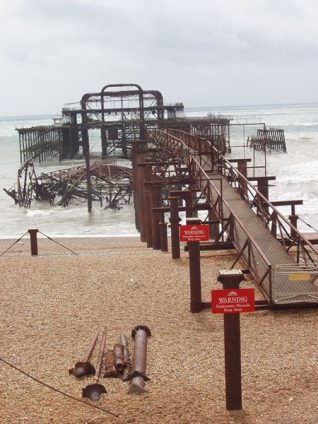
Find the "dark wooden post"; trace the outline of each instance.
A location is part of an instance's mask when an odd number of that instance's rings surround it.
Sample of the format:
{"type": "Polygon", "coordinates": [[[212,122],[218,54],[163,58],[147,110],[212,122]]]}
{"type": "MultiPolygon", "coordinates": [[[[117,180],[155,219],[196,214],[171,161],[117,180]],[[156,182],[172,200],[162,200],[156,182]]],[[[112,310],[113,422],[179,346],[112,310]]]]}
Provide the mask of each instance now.
{"type": "Polygon", "coordinates": [[[151,185],[151,208],[152,230],[152,245],[153,249],[158,250],[161,248],[160,235],[160,225],[159,227],[160,219],[160,212],[155,212],[152,208],[159,207],[160,207],[162,202],[161,193],[161,183],[159,182],[152,182],[151,185]]]}
{"type": "Polygon", "coordinates": [[[150,247],[149,248],[153,246],[152,225],[152,214],[151,191],[151,184],[148,184],[151,182],[152,176],[152,165],[148,163],[147,162],[144,166],[145,170],[144,171],[144,175],[145,179],[144,182],[145,204],[145,213],[144,218],[145,216],[146,237],[147,247],[150,247]]]}
{"type": "MultiPolygon", "coordinates": [[[[224,313],[224,341],[225,363],[225,380],[226,402],[226,410],[237,410],[242,409],[241,371],[241,354],[240,331],[240,313],[224,313]]],[[[244,278],[243,273],[239,270],[222,271],[219,272],[217,280],[222,283],[224,289],[235,289],[239,288],[240,283],[244,278]]]]}
{"type": "MultiPolygon", "coordinates": [[[[196,242],[188,242],[189,260],[190,282],[190,307],[191,313],[197,313],[202,310],[201,287],[201,279],[200,256],[200,242],[194,241],[196,242]]],[[[186,222],[188,226],[189,225],[194,225],[201,224],[201,220],[197,218],[188,218],[186,222]]]]}
{"type": "Polygon", "coordinates": [[[248,175],[247,168],[247,162],[251,162],[251,159],[241,158],[239,159],[231,159],[228,161],[232,162],[236,162],[238,171],[242,174],[245,179],[240,178],[239,176],[240,184],[240,194],[243,199],[247,196],[247,181],[244,180],[249,178],[246,176],[248,175]]]}
{"type": "Polygon", "coordinates": [[[186,212],[186,216],[187,218],[191,218],[192,214],[192,194],[190,190],[186,190],[188,191],[184,191],[184,195],[183,196],[185,203],[186,212]]]}
{"type": "Polygon", "coordinates": [[[179,197],[171,196],[169,197],[170,203],[170,219],[169,219],[171,226],[171,241],[172,255],[172,259],[176,259],[180,258],[180,250],[179,229],[179,223],[181,219],[179,217],[178,207],[178,203],[179,197]]]}
{"type": "Polygon", "coordinates": [[[144,142],[136,141],[132,143],[133,149],[133,158],[132,162],[133,168],[133,179],[134,197],[135,217],[136,227],[140,233],[141,241],[145,241],[145,237],[142,231],[142,227],[143,195],[143,170],[139,165],[145,162],[145,157],[146,143],[144,142]]]}
{"type": "MultiPolygon", "coordinates": [[[[299,216],[295,214],[291,214],[290,216],[289,214],[289,219],[291,224],[297,229],[297,223],[299,216]]],[[[296,232],[292,227],[291,229],[291,237],[292,239],[296,236],[296,232]]]]}
{"type": "Polygon", "coordinates": [[[144,178],[145,171],[144,164],[138,164],[138,174],[139,196],[139,213],[140,235],[140,239],[142,242],[146,242],[146,233],[145,214],[145,185],[144,187],[145,177],[144,178]]]}
{"type": "Polygon", "coordinates": [[[161,251],[163,251],[167,252],[168,250],[168,245],[167,228],[167,224],[164,220],[164,214],[162,214],[161,219],[159,224],[160,228],[160,239],[161,251]]]}
{"type": "Polygon", "coordinates": [[[32,257],[34,255],[38,255],[38,251],[37,236],[38,229],[29,229],[28,231],[30,235],[31,253],[32,257]]]}

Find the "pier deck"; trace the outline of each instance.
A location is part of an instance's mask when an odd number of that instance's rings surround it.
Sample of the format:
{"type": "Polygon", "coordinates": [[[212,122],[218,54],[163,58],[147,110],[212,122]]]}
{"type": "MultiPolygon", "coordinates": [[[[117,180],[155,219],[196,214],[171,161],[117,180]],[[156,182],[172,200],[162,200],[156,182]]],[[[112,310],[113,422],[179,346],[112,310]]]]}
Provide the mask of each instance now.
{"type": "Polygon", "coordinates": [[[154,130],[149,132],[149,137],[164,148],[168,149],[173,156],[182,159],[188,167],[197,187],[201,191],[221,228],[221,233],[226,235],[233,243],[238,253],[237,260],[234,264],[240,259],[246,264],[265,297],[272,306],[295,304],[318,304],[318,287],[315,282],[317,275],[317,262],[318,252],[312,244],[285,218],[279,212],[248,180],[246,176],[239,172],[208,140],[178,131],[170,130],[165,131],[154,130]],[[314,267],[314,274],[310,273],[314,267]]]}

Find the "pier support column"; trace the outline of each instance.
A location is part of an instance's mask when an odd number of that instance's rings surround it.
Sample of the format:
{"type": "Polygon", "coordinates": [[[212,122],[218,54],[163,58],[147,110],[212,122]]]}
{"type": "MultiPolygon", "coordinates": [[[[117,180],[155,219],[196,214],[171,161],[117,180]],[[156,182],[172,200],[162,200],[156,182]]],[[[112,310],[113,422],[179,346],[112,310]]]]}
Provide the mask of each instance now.
{"type": "Polygon", "coordinates": [[[134,200],[135,216],[135,222],[137,230],[140,232],[141,241],[146,241],[143,239],[142,228],[142,194],[143,182],[141,182],[142,178],[142,169],[138,165],[145,162],[146,143],[144,142],[136,141],[132,143],[133,153],[132,157],[133,175],[134,200]]]}
{"type": "Polygon", "coordinates": [[[152,168],[151,164],[144,164],[144,183],[145,203],[144,201],[145,211],[144,215],[145,223],[146,237],[147,247],[152,247],[153,245],[152,228],[152,214],[151,191],[151,184],[148,184],[151,182],[152,176],[152,168]]]}
{"type": "Polygon", "coordinates": [[[155,212],[152,208],[159,207],[160,207],[162,202],[161,189],[161,183],[159,182],[152,182],[150,187],[151,191],[151,217],[152,223],[151,221],[152,227],[152,245],[153,249],[158,250],[161,248],[160,235],[160,212],[155,212]]]}
{"type": "Polygon", "coordinates": [[[175,196],[171,196],[169,197],[170,203],[170,213],[171,235],[171,241],[172,255],[172,259],[176,259],[180,258],[180,250],[179,229],[179,223],[181,219],[179,217],[178,206],[178,202],[180,198],[175,196]]]}

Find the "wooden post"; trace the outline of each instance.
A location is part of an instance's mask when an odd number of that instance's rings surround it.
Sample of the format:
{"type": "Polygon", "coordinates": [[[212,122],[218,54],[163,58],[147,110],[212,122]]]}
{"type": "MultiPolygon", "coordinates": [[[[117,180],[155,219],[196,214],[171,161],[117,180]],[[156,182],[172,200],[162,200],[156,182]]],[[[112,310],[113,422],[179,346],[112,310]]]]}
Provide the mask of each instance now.
{"type": "Polygon", "coordinates": [[[180,258],[180,250],[179,229],[179,223],[180,221],[178,209],[178,203],[179,197],[171,196],[169,197],[170,203],[170,213],[171,235],[171,236],[172,259],[176,259],[180,258]]]}
{"type": "Polygon", "coordinates": [[[167,228],[167,224],[164,220],[164,214],[161,215],[163,215],[159,223],[160,229],[160,241],[161,251],[163,251],[167,252],[168,250],[168,245],[167,228]]]}
{"type": "Polygon", "coordinates": [[[153,249],[158,250],[159,250],[161,246],[160,239],[160,228],[159,224],[160,220],[160,215],[159,213],[154,211],[153,208],[162,206],[161,205],[162,200],[161,197],[161,183],[159,182],[152,182],[151,185],[151,209],[152,231],[152,245],[153,249]]]}
{"type": "MultiPolygon", "coordinates": [[[[187,242],[189,254],[189,260],[190,282],[190,307],[191,313],[197,313],[202,310],[201,287],[201,281],[200,258],[200,242],[195,241],[193,242],[187,242]]],[[[188,226],[189,225],[194,225],[201,224],[201,220],[197,218],[188,218],[186,222],[188,226]]]]}
{"type": "MultiPolygon", "coordinates": [[[[242,409],[241,371],[241,354],[240,331],[240,313],[224,313],[224,343],[225,365],[225,381],[226,403],[226,410],[237,410],[242,409]]],[[[234,269],[229,271],[220,271],[217,280],[222,283],[224,289],[235,289],[239,288],[240,283],[244,278],[243,272],[234,269]]]]}
{"type": "Polygon", "coordinates": [[[144,166],[145,170],[144,171],[144,178],[145,176],[144,182],[145,204],[144,202],[145,209],[145,213],[144,217],[146,230],[146,237],[147,247],[150,247],[149,248],[153,246],[152,227],[152,217],[151,190],[151,184],[147,184],[151,182],[152,171],[152,167],[151,164],[146,163],[144,166]]]}
{"type": "Polygon", "coordinates": [[[37,236],[38,229],[29,229],[28,231],[30,235],[31,253],[32,256],[36,255],[36,256],[38,255],[38,251],[37,236]]]}

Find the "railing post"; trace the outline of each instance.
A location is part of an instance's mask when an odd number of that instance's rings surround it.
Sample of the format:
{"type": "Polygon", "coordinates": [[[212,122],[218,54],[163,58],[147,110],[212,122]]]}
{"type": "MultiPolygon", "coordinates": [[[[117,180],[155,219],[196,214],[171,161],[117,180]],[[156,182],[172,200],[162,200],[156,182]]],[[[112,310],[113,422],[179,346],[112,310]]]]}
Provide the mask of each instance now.
{"type": "Polygon", "coordinates": [[[246,182],[247,176],[247,162],[251,160],[249,159],[239,159],[237,160],[238,166],[238,170],[245,178],[246,179],[239,178],[240,182],[240,194],[242,198],[246,198],[247,196],[247,180],[246,182]]]}
{"type": "Polygon", "coordinates": [[[272,216],[271,214],[272,225],[271,229],[271,233],[276,239],[277,231],[277,215],[276,211],[273,211],[272,216]]]}
{"type": "MultiPolygon", "coordinates": [[[[292,225],[297,229],[297,223],[299,216],[295,214],[291,214],[293,215],[289,215],[289,220],[292,225]]],[[[292,227],[291,229],[291,237],[293,240],[296,236],[296,232],[292,227]]]]}
{"type": "MultiPolygon", "coordinates": [[[[259,178],[257,184],[257,188],[260,193],[268,200],[269,196],[269,183],[267,178],[259,178]]],[[[268,214],[269,211],[268,206],[269,205],[263,205],[262,207],[264,211],[268,214]]]]}

